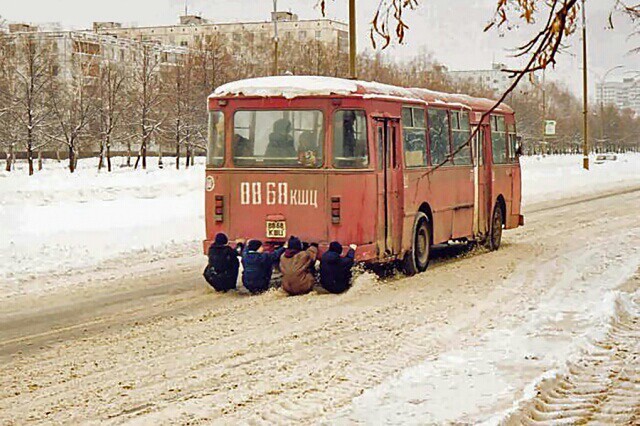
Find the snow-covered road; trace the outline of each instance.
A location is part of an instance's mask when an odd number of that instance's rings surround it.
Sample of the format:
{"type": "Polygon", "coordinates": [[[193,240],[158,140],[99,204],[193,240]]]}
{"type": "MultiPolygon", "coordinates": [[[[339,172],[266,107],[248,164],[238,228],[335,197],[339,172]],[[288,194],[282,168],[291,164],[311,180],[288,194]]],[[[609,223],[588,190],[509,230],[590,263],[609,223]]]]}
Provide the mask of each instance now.
{"type": "MultiPolygon", "coordinates": [[[[549,224],[559,233],[570,232],[563,237],[546,234],[545,249],[534,260],[518,263],[510,274],[468,311],[466,321],[471,322],[480,321],[488,301],[496,302],[497,321],[493,321],[479,334],[426,361],[403,371],[364,393],[334,419],[352,422],[399,424],[447,423],[452,422],[475,423],[485,421],[489,424],[498,423],[535,395],[527,391],[527,387],[547,377],[566,372],[568,360],[575,360],[586,346],[593,343],[608,330],[617,304],[634,299],[640,304],[640,292],[636,286],[630,294],[621,295],[620,289],[640,268],[640,201],[637,195],[610,201],[629,205],[620,207],[629,213],[624,217],[606,215],[584,218],[566,211],[549,224]],[[580,229],[576,232],[567,225],[574,220],[580,229]]],[[[640,360],[635,360],[635,365],[629,366],[640,380],[640,360]]],[[[630,311],[640,320],[640,305],[635,305],[630,311]]],[[[640,381],[638,381],[635,403],[640,404],[640,381]]],[[[601,372],[603,381],[608,380],[609,369],[601,372]]],[[[599,411],[595,405],[587,414],[599,411]]],[[[541,227],[535,217],[534,229],[541,227]]],[[[640,355],[640,347],[636,347],[636,355],[640,355]]]]}

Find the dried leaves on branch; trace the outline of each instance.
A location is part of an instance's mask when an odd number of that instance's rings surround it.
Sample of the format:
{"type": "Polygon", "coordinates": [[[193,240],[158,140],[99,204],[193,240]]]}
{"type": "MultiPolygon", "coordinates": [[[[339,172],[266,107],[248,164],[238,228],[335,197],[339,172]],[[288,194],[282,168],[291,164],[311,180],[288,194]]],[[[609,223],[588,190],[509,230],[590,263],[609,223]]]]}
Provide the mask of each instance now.
{"type": "Polygon", "coordinates": [[[409,28],[404,19],[404,10],[414,10],[418,5],[418,0],[382,0],[378,9],[375,14],[371,24],[370,35],[370,39],[374,48],[377,46],[376,39],[379,38],[383,40],[382,49],[386,48],[391,43],[392,37],[392,32],[400,43],[403,43],[406,32],[409,28]]]}
{"type": "MultiPolygon", "coordinates": [[[[534,24],[536,13],[546,13],[543,26],[530,40],[516,49],[515,56],[526,60],[525,64],[522,68],[506,70],[513,79],[511,84],[496,103],[488,111],[483,114],[481,121],[491,114],[515,89],[524,76],[530,75],[534,72],[545,68],[556,63],[556,56],[563,46],[563,39],[575,32],[579,9],[578,0],[554,0],[546,3],[545,12],[538,11],[537,5],[544,2],[529,0],[520,0],[510,3],[505,0],[499,0],[493,20],[485,28],[485,32],[495,26],[499,28],[504,26],[513,19],[513,14],[517,15],[517,19],[523,20],[528,24],[534,24]]],[[[466,144],[454,151],[443,163],[436,166],[434,170],[444,165],[473,140],[480,129],[476,127],[466,144]]]]}

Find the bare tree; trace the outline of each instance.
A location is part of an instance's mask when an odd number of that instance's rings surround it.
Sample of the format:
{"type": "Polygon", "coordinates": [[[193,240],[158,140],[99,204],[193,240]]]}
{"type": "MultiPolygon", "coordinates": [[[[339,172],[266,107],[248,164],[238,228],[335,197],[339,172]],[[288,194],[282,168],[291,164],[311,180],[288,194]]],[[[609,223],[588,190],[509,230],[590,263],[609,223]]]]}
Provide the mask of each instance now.
{"type": "MultiPolygon", "coordinates": [[[[12,117],[12,113],[15,101],[14,97],[15,85],[15,74],[12,70],[12,65],[15,60],[15,51],[8,37],[0,33],[0,146],[4,148],[6,161],[5,170],[9,172],[12,170],[15,160],[15,151],[17,140],[17,127],[12,117]]],[[[0,17],[0,26],[2,21],[0,17]]]]}
{"type": "Polygon", "coordinates": [[[164,118],[161,108],[164,95],[160,75],[161,54],[158,49],[148,43],[141,43],[140,48],[135,54],[134,68],[133,72],[132,85],[133,106],[135,118],[140,132],[140,147],[134,168],[138,167],[140,160],[142,160],[142,168],[146,169],[146,159],[149,146],[162,124],[164,118]]]}
{"type": "Polygon", "coordinates": [[[187,99],[190,95],[191,83],[191,67],[188,59],[181,57],[177,63],[165,74],[165,81],[170,90],[170,92],[166,99],[171,125],[167,132],[173,141],[175,149],[176,169],[180,169],[181,148],[185,143],[188,137],[188,124],[187,99]]]}
{"type": "Polygon", "coordinates": [[[7,36],[13,50],[12,56],[13,60],[4,65],[8,66],[8,71],[15,79],[13,84],[3,89],[10,91],[4,95],[13,100],[9,114],[9,118],[15,124],[18,140],[23,146],[27,154],[29,175],[34,174],[33,158],[34,152],[38,151],[48,143],[44,129],[52,112],[50,98],[53,76],[58,70],[57,58],[53,51],[54,42],[34,35],[21,35],[16,37],[7,36]]]}
{"type": "Polygon", "coordinates": [[[97,56],[81,52],[85,54],[75,55],[71,58],[70,75],[59,76],[52,85],[53,93],[51,100],[52,109],[58,132],[51,132],[50,137],[57,141],[66,145],[68,150],[69,171],[74,174],[77,164],[81,138],[98,113],[96,96],[98,79],[97,56]]]}
{"type": "Polygon", "coordinates": [[[99,95],[99,121],[98,125],[100,138],[100,152],[98,170],[101,170],[106,159],[107,171],[112,172],[111,155],[111,148],[116,132],[121,125],[122,120],[127,110],[126,85],[125,86],[127,75],[123,64],[116,63],[108,59],[103,59],[100,69],[100,76],[98,93],[99,95]]]}
{"type": "MultiPolygon", "coordinates": [[[[202,86],[207,88],[208,93],[213,91],[219,85],[234,79],[234,69],[231,65],[233,61],[233,58],[224,42],[223,38],[218,34],[207,36],[196,48],[198,54],[194,59],[200,70],[196,73],[200,76],[202,86]]],[[[252,54],[256,53],[254,48],[252,54]]]]}
{"type": "MultiPolygon", "coordinates": [[[[187,114],[188,124],[188,137],[186,140],[186,146],[188,150],[187,156],[191,161],[192,166],[194,163],[194,157],[197,150],[201,151],[206,150],[207,127],[208,115],[207,108],[203,106],[203,101],[205,101],[214,89],[200,73],[206,72],[212,76],[212,85],[219,81],[228,80],[231,76],[228,70],[222,67],[216,71],[214,62],[211,64],[212,68],[208,69],[202,68],[199,63],[205,61],[206,52],[197,52],[188,57],[188,68],[191,70],[190,75],[190,93],[185,102],[185,110],[187,114]]],[[[218,66],[224,63],[229,63],[229,57],[225,56],[221,56],[218,60],[218,66]]]]}

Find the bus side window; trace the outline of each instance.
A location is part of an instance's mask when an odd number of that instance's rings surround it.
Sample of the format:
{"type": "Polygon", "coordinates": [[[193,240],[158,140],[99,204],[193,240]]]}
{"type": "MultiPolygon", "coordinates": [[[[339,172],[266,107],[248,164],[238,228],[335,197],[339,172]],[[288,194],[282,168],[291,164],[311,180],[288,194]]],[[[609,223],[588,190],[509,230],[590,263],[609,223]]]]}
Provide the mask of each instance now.
{"type": "Polygon", "coordinates": [[[333,128],[334,135],[333,154],[333,165],[337,168],[367,168],[369,165],[369,161],[367,137],[367,124],[365,111],[359,110],[339,110],[334,113],[333,128]]]}
{"type": "Polygon", "coordinates": [[[507,125],[508,134],[507,132],[508,137],[509,159],[510,162],[516,162],[517,158],[517,152],[518,148],[516,131],[515,124],[507,125]]]}
{"type": "Polygon", "coordinates": [[[440,109],[429,109],[428,111],[430,147],[431,159],[431,165],[436,166],[448,162],[448,157],[450,153],[449,126],[449,120],[447,111],[440,109]]]}
{"type": "Polygon", "coordinates": [[[471,165],[470,135],[469,116],[467,111],[451,111],[452,123],[453,151],[455,152],[460,149],[454,156],[454,165],[471,165]]]}
{"type": "Polygon", "coordinates": [[[384,131],[382,127],[378,125],[377,130],[377,138],[378,160],[378,169],[381,170],[383,169],[383,160],[384,138],[384,131]]]}
{"type": "Polygon", "coordinates": [[[427,149],[426,135],[425,112],[423,108],[413,107],[402,107],[402,127],[403,135],[405,164],[407,168],[420,167],[427,166],[427,157],[426,153],[427,149]]]}
{"type": "Polygon", "coordinates": [[[492,115],[491,118],[491,129],[492,151],[493,164],[503,164],[507,163],[507,136],[504,116],[492,115]]]}
{"type": "Polygon", "coordinates": [[[480,128],[476,130],[476,127],[474,127],[475,135],[473,139],[472,149],[474,162],[473,160],[474,165],[476,164],[482,166],[484,163],[484,152],[483,148],[484,142],[484,129],[480,128]]]}

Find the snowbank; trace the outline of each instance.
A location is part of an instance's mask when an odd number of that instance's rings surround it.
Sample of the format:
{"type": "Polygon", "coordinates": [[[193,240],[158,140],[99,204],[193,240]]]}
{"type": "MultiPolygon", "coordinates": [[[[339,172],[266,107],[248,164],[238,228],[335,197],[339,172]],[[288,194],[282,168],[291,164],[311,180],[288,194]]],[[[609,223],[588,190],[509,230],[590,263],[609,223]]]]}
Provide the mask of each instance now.
{"type": "Polygon", "coordinates": [[[617,161],[606,161],[602,164],[595,164],[594,157],[590,157],[590,171],[582,169],[582,155],[534,156],[521,158],[521,164],[523,177],[522,181],[523,197],[522,201],[525,206],[544,201],[549,201],[585,195],[609,190],[623,185],[636,183],[640,185],[640,154],[629,153],[617,155],[617,161]]]}
{"type": "MultiPolygon", "coordinates": [[[[115,168],[113,173],[97,172],[95,159],[81,160],[76,174],[69,173],[64,162],[46,161],[44,170],[29,178],[21,163],[22,170],[13,173],[0,172],[0,222],[3,228],[0,243],[0,291],[3,295],[39,291],[37,278],[47,274],[98,266],[107,260],[135,252],[142,252],[142,259],[177,254],[187,246],[198,247],[204,236],[203,175],[204,165],[201,158],[190,170],[175,170],[172,159],[166,159],[164,169],[157,169],[157,159],[149,159],[149,171],[120,167],[124,159],[114,159],[115,168]]],[[[640,154],[619,155],[618,161],[593,166],[590,172],[581,170],[581,156],[534,157],[522,159],[523,177],[523,201],[525,205],[606,190],[622,184],[640,183],[640,154]]]]}
{"type": "Polygon", "coordinates": [[[188,170],[175,170],[175,164],[171,159],[164,169],[157,169],[157,159],[150,159],[148,171],[118,167],[124,159],[114,159],[115,167],[113,173],[97,172],[95,159],[80,160],[78,170],[72,175],[65,169],[66,163],[46,162],[43,170],[30,178],[23,169],[10,173],[0,172],[0,220],[3,230],[0,240],[0,289],[5,296],[15,293],[38,291],[38,278],[51,273],[59,274],[67,271],[98,266],[107,260],[133,252],[146,252],[148,257],[166,253],[186,242],[198,244],[204,234],[203,161],[188,170]]]}

